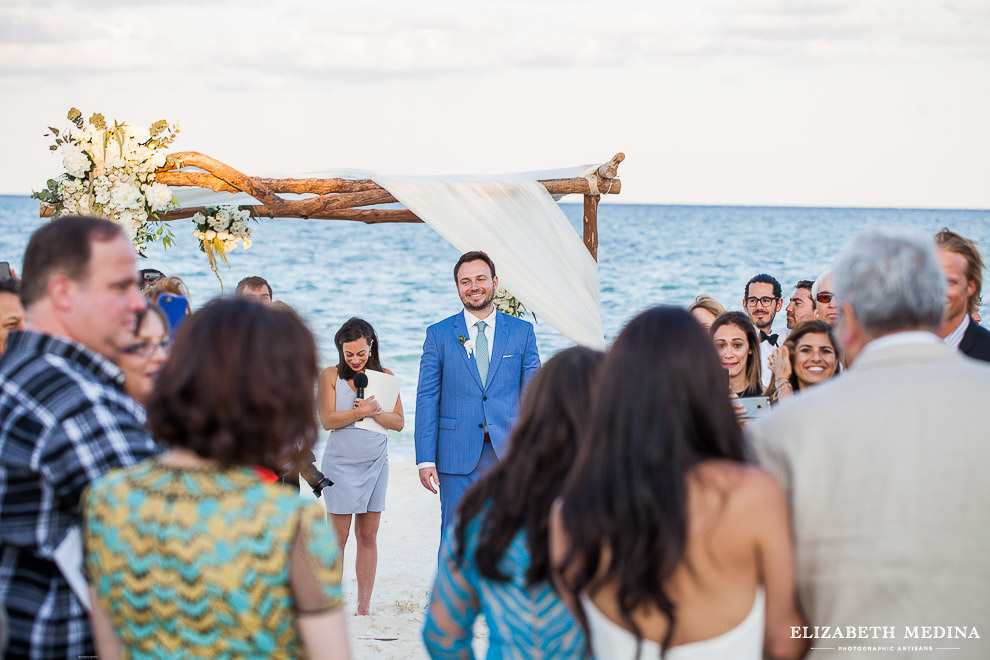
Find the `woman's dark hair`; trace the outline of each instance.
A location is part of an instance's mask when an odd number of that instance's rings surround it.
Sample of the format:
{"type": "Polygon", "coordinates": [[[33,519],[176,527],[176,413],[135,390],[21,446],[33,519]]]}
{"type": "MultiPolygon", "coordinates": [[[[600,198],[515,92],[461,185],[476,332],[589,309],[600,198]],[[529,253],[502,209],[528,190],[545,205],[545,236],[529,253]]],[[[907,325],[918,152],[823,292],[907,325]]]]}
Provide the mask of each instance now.
{"type": "Polygon", "coordinates": [[[377,336],[371,324],[360,318],[352,317],[342,325],[335,335],[334,342],[338,350],[338,377],[348,381],[353,378],[355,373],[348,364],[344,357],[343,344],[363,338],[369,343],[369,353],[365,368],[380,372],[383,371],[379,356],[379,344],[377,336]]]}
{"type": "Polygon", "coordinates": [[[474,559],[481,574],[493,580],[506,582],[509,578],[497,566],[519,529],[525,530],[530,553],[530,564],[526,575],[527,585],[549,579],[548,520],[550,507],[560,491],[577,452],[577,437],[587,416],[596,377],[604,356],[600,351],[575,346],[557,354],[540,369],[528,385],[517,422],[514,426],[507,455],[466,492],[459,505],[456,532],[458,561],[464,561],[467,527],[476,516],[481,515],[479,540],[474,559]]]}
{"type": "Polygon", "coordinates": [[[746,313],[738,311],[730,311],[721,315],[713,322],[709,332],[713,341],[716,330],[725,325],[732,325],[742,330],[746,336],[748,347],[748,353],[745,371],[747,387],[746,392],[762,393],[761,366],[761,355],[760,342],[755,325],[746,313]]]}
{"type": "Polygon", "coordinates": [[[147,405],[148,426],[154,438],[165,445],[188,448],[203,458],[216,460],[223,465],[278,465],[286,447],[298,443],[302,449],[311,449],[317,440],[314,387],[317,371],[317,351],[313,336],[295,312],[270,308],[245,299],[229,298],[213,300],[183,322],[176,334],[171,355],[159,373],[147,405]]]}
{"type": "MultiPolygon", "coordinates": [[[[635,317],[620,334],[603,362],[590,420],[581,440],[577,461],[563,489],[561,515],[570,548],[559,571],[561,580],[576,598],[583,593],[593,596],[603,585],[615,585],[622,622],[641,639],[643,635],[631,616],[639,608],[658,608],[670,622],[662,644],[665,650],[672,640],[678,617],[667,584],[683,560],[688,533],[686,481],[689,470],[703,461],[714,458],[745,462],[745,448],[742,432],[725,390],[725,376],[709,335],[685,309],[659,306],[635,317]]],[[[577,611],[578,618],[587,631],[584,613],[577,611]]]]}
{"type": "Polygon", "coordinates": [[[166,314],[155,302],[149,302],[146,307],[136,313],[134,329],[135,338],[140,331],[145,321],[149,315],[157,316],[162,323],[166,333],[169,334],[170,324],[166,314]]]}
{"type": "MultiPolygon", "coordinates": [[[[833,334],[832,327],[823,321],[819,320],[810,320],[798,324],[790,333],[783,344],[789,348],[791,374],[788,380],[791,386],[792,392],[797,392],[800,388],[794,366],[798,341],[803,337],[809,334],[825,334],[834,350],[837,362],[840,358],[839,349],[833,334]]],[[[766,394],[772,401],[776,399],[776,382],[771,382],[767,389],[766,394]]]]}

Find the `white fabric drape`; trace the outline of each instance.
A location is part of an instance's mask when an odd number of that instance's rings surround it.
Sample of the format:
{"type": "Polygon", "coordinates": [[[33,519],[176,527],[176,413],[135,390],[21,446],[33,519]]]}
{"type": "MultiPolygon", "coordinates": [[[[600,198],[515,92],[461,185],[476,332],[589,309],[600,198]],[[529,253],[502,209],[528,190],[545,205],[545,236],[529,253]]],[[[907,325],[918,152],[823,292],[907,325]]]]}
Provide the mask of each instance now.
{"type": "MultiPolygon", "coordinates": [[[[395,176],[361,172],[311,173],[306,176],[358,178],[371,178],[460,251],[482,250],[489,254],[496,266],[499,283],[525,304],[539,318],[579,345],[605,349],[599,297],[599,287],[596,263],[554,200],[538,180],[584,176],[594,170],[594,165],[576,168],[493,176],[395,176]]],[[[182,205],[257,204],[256,200],[245,194],[215,193],[209,190],[185,188],[173,190],[182,205]]]]}
{"type": "Polygon", "coordinates": [[[605,347],[600,309],[597,265],[563,213],[543,186],[535,179],[520,175],[503,175],[497,178],[465,177],[422,177],[373,175],[374,180],[460,251],[483,250],[493,259],[500,284],[526,305],[539,318],[578,344],[600,349],[605,347]]]}

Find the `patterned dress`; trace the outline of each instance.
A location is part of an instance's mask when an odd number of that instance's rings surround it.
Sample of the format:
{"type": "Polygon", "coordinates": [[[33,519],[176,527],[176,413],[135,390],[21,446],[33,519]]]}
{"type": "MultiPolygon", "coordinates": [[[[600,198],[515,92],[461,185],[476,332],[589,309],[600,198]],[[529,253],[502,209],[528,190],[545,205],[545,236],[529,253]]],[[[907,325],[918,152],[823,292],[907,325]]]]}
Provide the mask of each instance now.
{"type": "Polygon", "coordinates": [[[323,612],[341,607],[341,561],[336,539],[318,502],[306,502],[288,487],[264,482],[252,468],[173,468],[152,460],[128,469],[116,470],[93,482],[84,496],[85,566],[100,606],[107,613],[127,657],[144,658],[294,658],[304,656],[296,615],[323,612]]]}
{"type": "Polygon", "coordinates": [[[474,657],[471,648],[473,623],[482,614],[489,630],[488,658],[588,658],[586,638],[581,628],[548,581],[526,586],[526,572],[530,564],[530,555],[524,529],[517,533],[499,562],[499,569],[511,578],[508,582],[493,581],[480,574],[473,558],[478,546],[481,515],[470,522],[467,528],[465,562],[460,566],[455,553],[456,537],[454,526],[445,536],[441,550],[439,568],[423,630],[424,641],[431,658],[455,658],[474,657]]]}

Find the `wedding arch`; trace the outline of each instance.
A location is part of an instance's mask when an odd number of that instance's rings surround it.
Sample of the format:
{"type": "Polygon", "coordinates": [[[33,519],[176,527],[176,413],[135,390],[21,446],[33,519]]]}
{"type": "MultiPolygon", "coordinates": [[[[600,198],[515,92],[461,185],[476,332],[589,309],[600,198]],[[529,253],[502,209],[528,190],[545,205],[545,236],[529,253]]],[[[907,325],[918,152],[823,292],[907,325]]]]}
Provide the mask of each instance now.
{"type": "MultiPolygon", "coordinates": [[[[249,176],[212,157],[194,151],[169,153],[148,179],[168,187],[181,207],[148,218],[148,222],[163,222],[210,215],[212,205],[249,205],[254,217],[344,220],[368,223],[425,223],[461,251],[485,249],[498,266],[499,282],[534,313],[576,343],[604,348],[597,271],[598,230],[597,211],[601,195],[618,194],[622,190],[617,168],[626,156],[620,152],[606,163],[555,170],[483,176],[393,176],[368,172],[322,173],[304,178],[277,178],[249,176]],[[583,195],[583,237],[578,237],[555,201],[567,194],[583,195]],[[397,203],[405,208],[379,208],[397,203]]],[[[55,207],[42,201],[41,216],[52,216],[55,207]]]]}

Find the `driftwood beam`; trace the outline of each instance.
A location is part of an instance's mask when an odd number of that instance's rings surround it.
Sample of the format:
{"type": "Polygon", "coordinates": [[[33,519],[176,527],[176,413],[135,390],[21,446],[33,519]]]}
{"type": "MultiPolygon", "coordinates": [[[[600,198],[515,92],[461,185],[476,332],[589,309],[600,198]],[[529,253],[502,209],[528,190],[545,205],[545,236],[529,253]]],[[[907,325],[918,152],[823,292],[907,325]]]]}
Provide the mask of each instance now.
{"type": "MultiPolygon", "coordinates": [[[[312,178],[302,179],[285,179],[248,177],[221,162],[197,152],[179,152],[169,155],[166,165],[156,173],[156,181],[175,186],[197,186],[220,192],[246,192],[253,195],[250,190],[240,187],[238,182],[251,182],[260,190],[270,193],[310,193],[321,194],[384,191],[371,180],[325,179],[312,178]],[[179,172],[178,167],[196,166],[209,172],[179,172]]],[[[621,182],[616,178],[618,165],[624,158],[624,154],[618,153],[608,162],[599,167],[597,172],[599,194],[618,194],[621,190],[621,182]]],[[[581,177],[566,179],[556,179],[539,181],[552,195],[592,193],[588,180],[581,177]]],[[[264,203],[272,205],[272,200],[255,197],[264,203]]]]}
{"type": "MultiPolygon", "coordinates": [[[[305,215],[297,214],[285,217],[282,210],[272,209],[263,205],[252,207],[253,212],[258,216],[270,218],[289,217],[297,217],[306,219],[346,220],[363,222],[367,224],[390,223],[423,223],[421,219],[412,212],[404,209],[335,209],[317,210],[305,215]]],[[[159,219],[149,218],[150,222],[165,222],[192,217],[199,212],[205,212],[205,206],[177,209],[169,212],[159,219]]]]}
{"type": "Polygon", "coordinates": [[[617,175],[618,166],[625,158],[624,153],[619,152],[609,161],[600,166],[597,171],[598,176],[604,179],[614,179],[617,175]]]}

